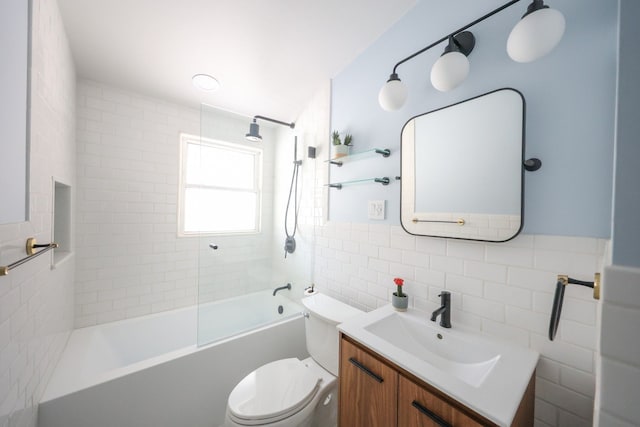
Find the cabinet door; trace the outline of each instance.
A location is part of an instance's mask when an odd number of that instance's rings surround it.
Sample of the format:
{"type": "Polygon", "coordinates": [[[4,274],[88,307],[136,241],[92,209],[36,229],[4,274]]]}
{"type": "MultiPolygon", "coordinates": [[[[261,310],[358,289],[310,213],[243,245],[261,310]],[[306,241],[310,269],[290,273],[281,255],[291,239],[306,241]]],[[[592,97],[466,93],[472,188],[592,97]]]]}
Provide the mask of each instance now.
{"type": "Polygon", "coordinates": [[[386,427],[395,426],[397,422],[397,396],[398,374],[395,370],[367,352],[348,341],[342,339],[340,347],[339,398],[339,427],[386,427]]]}
{"type": "Polygon", "coordinates": [[[484,425],[477,422],[446,402],[400,374],[399,385],[398,412],[398,427],[480,427],[484,425]]]}

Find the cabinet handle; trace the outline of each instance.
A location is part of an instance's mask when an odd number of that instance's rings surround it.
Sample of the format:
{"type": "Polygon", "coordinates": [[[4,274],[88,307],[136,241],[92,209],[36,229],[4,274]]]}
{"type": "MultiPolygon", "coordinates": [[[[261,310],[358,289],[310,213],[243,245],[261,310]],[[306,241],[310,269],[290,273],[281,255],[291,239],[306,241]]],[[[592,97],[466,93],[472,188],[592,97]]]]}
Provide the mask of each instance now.
{"type": "Polygon", "coordinates": [[[423,406],[415,400],[412,402],[412,406],[420,412],[428,417],[437,424],[441,427],[453,427],[443,419],[430,410],[423,406]]]}
{"type": "Polygon", "coordinates": [[[348,361],[371,377],[376,381],[381,384],[384,380],[379,376],[374,373],[355,359],[355,358],[351,357],[348,361]]]}

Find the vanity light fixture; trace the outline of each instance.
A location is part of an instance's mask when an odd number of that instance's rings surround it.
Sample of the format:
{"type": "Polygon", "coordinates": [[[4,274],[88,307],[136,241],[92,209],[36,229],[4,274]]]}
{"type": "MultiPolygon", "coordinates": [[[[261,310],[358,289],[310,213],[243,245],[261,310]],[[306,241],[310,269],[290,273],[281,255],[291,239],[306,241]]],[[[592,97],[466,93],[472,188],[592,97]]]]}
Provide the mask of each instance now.
{"type": "Polygon", "coordinates": [[[210,75],[206,74],[195,74],[192,78],[192,83],[196,88],[206,92],[215,92],[220,88],[220,84],[217,79],[210,75]]]}
{"type": "Polygon", "coordinates": [[[453,89],[462,83],[466,78],[469,72],[470,65],[467,57],[472,51],[475,44],[475,36],[469,31],[465,31],[453,36],[449,36],[448,40],[448,44],[440,58],[433,65],[430,76],[432,85],[439,91],[445,92],[453,89]]]}
{"type": "Polygon", "coordinates": [[[507,43],[507,51],[509,55],[514,61],[524,63],[535,61],[552,51],[560,41],[564,33],[565,27],[565,19],[561,12],[544,5],[543,0],[535,0],[528,6],[527,11],[520,21],[515,25],[510,34],[507,43]]]}
{"type": "Polygon", "coordinates": [[[408,91],[406,87],[395,72],[391,74],[389,79],[379,92],[378,100],[382,108],[387,111],[395,111],[402,107],[408,95],[408,91]]]}
{"type": "Polygon", "coordinates": [[[253,117],[253,121],[250,125],[249,133],[246,134],[245,137],[248,141],[259,142],[263,139],[259,133],[259,126],[256,119],[259,119],[269,121],[278,124],[290,127],[291,129],[295,129],[295,122],[289,123],[270,118],[263,116],[257,115],[253,117]]]}
{"type": "MultiPolygon", "coordinates": [[[[436,62],[431,71],[431,81],[434,87],[441,91],[452,90],[463,82],[469,71],[469,63],[467,57],[475,45],[475,38],[472,33],[466,30],[476,24],[519,2],[521,0],[512,0],[405,58],[398,62],[394,67],[390,77],[379,92],[378,100],[382,108],[387,111],[394,111],[400,109],[404,104],[408,95],[407,89],[400,79],[397,70],[399,66],[445,41],[449,42],[444,54],[436,62]],[[466,44],[469,37],[473,38],[469,48],[466,44]]],[[[565,22],[562,13],[545,5],[543,0],[533,0],[522,19],[518,22],[511,32],[507,43],[507,52],[512,59],[518,62],[530,62],[542,57],[551,51],[559,42],[564,34],[565,22]]]]}

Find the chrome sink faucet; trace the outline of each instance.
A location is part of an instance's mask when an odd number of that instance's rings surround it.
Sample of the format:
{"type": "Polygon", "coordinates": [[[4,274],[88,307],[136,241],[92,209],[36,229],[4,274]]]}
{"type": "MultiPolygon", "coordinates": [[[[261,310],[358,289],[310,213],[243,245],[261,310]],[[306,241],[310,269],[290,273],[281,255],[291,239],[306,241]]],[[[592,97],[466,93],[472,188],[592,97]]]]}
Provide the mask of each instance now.
{"type": "Polygon", "coordinates": [[[431,320],[435,322],[437,317],[440,315],[441,317],[440,322],[440,326],[447,328],[451,328],[451,323],[450,319],[451,315],[451,296],[450,292],[446,291],[442,291],[439,295],[441,299],[441,307],[436,310],[432,313],[431,320]]]}

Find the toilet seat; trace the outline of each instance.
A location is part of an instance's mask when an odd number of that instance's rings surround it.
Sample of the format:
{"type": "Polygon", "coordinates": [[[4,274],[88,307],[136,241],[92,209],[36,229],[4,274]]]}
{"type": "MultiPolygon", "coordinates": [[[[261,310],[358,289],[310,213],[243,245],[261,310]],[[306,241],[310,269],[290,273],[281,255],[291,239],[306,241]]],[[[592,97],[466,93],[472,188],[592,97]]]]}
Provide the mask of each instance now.
{"type": "Polygon", "coordinates": [[[313,399],[319,388],[321,377],[304,363],[296,358],[278,360],[262,366],[249,374],[233,389],[228,400],[228,414],[236,422],[243,425],[257,425],[275,422],[286,418],[301,410],[313,399]]]}

